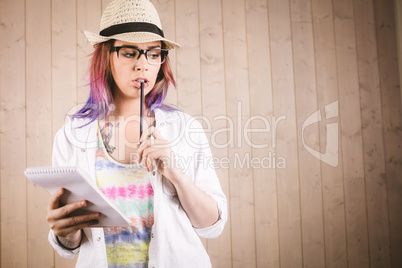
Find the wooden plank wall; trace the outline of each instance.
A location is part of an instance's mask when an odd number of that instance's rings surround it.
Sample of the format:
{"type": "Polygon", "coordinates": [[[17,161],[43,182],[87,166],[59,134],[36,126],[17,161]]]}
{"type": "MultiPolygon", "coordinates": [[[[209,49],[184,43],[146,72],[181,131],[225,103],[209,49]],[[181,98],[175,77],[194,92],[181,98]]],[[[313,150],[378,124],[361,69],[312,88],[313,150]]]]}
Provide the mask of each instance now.
{"type": "MultiPolygon", "coordinates": [[[[401,66],[402,64],[402,0],[394,0],[395,15],[396,27],[397,36],[398,52],[398,65],[401,66]]],[[[399,68],[399,72],[400,84],[402,84],[402,68],[399,68]]],[[[402,96],[402,87],[401,89],[401,98],[402,96]]]]}
{"type": "MultiPolygon", "coordinates": [[[[390,0],[151,0],[159,11],[166,36],[180,43],[182,48],[169,54],[178,87],[169,91],[167,101],[199,119],[204,126],[214,155],[221,162],[217,172],[229,202],[229,219],[223,234],[217,239],[202,240],[215,267],[402,267],[402,121],[400,79],[398,66],[395,3],[390,0]]],[[[52,138],[63,123],[65,114],[87,98],[87,66],[92,48],[83,35],[82,30],[98,31],[100,17],[110,0],[79,0],[73,1],[51,0],[0,0],[0,198],[1,214],[0,251],[1,267],[73,267],[77,259],[65,260],[58,256],[47,242],[48,227],[45,221],[48,194],[24,179],[23,170],[28,166],[51,165],[52,138]]]]}

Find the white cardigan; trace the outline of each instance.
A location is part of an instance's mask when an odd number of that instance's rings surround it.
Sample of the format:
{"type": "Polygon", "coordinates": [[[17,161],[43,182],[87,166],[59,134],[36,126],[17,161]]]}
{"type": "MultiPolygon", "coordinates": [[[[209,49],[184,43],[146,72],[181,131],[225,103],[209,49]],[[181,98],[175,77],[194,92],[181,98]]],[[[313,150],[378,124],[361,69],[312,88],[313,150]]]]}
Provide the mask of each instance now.
{"type": "MultiPolygon", "coordinates": [[[[200,124],[193,117],[178,111],[171,112],[155,109],[156,126],[161,135],[173,144],[172,149],[177,157],[179,156],[187,168],[186,173],[200,189],[213,197],[217,204],[220,217],[215,224],[207,228],[200,229],[194,228],[181,206],[175,189],[172,183],[156,171],[151,177],[151,182],[154,192],[154,224],[152,228],[151,239],[149,249],[149,267],[172,267],[176,268],[185,267],[211,267],[210,260],[198,236],[205,238],[215,238],[220,235],[227,220],[227,201],[213,167],[208,164],[212,157],[207,138],[200,124]]],[[[78,128],[89,121],[82,119],[71,120],[68,116],[68,119],[64,126],[56,133],[53,150],[53,166],[77,166],[85,170],[96,184],[95,167],[95,154],[97,147],[97,120],[87,126],[78,128]]],[[[80,247],[73,251],[66,250],[59,245],[52,230],[49,234],[49,241],[54,248],[62,257],[69,258],[80,252],[76,267],[107,267],[107,259],[105,247],[103,228],[84,228],[85,235],[80,247]]]]}

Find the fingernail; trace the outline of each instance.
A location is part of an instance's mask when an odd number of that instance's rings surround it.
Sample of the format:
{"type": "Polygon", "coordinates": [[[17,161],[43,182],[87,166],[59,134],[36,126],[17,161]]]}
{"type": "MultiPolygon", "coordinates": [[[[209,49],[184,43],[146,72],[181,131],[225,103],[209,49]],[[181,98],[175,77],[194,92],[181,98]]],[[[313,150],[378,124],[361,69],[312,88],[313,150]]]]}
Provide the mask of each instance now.
{"type": "Polygon", "coordinates": [[[85,206],[85,203],[87,202],[83,201],[81,203],[82,206],[85,206]]]}

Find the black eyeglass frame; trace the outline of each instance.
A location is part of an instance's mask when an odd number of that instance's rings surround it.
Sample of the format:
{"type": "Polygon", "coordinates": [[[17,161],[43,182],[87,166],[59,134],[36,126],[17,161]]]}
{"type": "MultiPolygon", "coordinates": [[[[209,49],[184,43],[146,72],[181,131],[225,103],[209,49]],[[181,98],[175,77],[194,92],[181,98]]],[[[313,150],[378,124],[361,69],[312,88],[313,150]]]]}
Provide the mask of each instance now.
{"type": "Polygon", "coordinates": [[[138,61],[138,60],[143,53],[148,63],[154,65],[159,65],[163,64],[165,60],[168,55],[169,50],[168,49],[158,48],[154,48],[146,50],[140,49],[136,47],[132,46],[117,46],[115,47],[111,47],[110,51],[111,53],[115,51],[117,52],[117,56],[119,57],[119,53],[120,49],[125,48],[129,48],[137,50],[139,53],[139,54],[136,60],[138,61]],[[161,51],[161,63],[156,64],[154,63],[150,63],[148,60],[147,53],[150,51],[161,51]]]}

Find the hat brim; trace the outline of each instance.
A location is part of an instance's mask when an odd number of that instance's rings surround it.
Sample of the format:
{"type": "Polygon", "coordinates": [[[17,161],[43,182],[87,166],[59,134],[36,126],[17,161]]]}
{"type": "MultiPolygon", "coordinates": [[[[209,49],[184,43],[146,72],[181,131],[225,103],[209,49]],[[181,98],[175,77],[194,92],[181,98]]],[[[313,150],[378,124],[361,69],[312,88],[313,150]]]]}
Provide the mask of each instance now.
{"type": "Polygon", "coordinates": [[[132,43],[142,43],[158,41],[162,41],[167,45],[166,49],[170,49],[182,47],[179,44],[162,37],[156,34],[148,32],[133,32],[118,34],[106,37],[90,32],[84,30],[84,33],[90,43],[95,46],[97,44],[113,39],[119,40],[132,43]]]}

